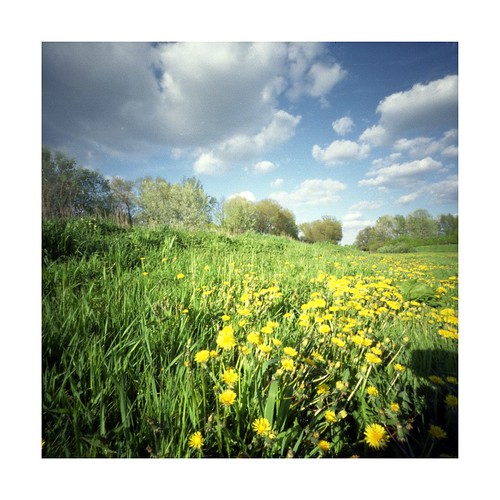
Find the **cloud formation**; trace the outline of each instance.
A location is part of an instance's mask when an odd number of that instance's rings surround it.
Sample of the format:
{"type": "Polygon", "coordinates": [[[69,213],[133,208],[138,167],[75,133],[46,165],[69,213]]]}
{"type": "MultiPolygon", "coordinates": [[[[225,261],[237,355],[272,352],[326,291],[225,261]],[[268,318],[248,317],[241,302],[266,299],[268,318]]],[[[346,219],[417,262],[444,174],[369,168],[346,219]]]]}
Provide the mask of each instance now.
{"type": "Polygon", "coordinates": [[[369,155],[370,147],[366,144],[361,144],[348,140],[336,140],[324,149],[317,145],[314,145],[312,149],[312,155],[315,160],[331,166],[347,162],[347,161],[364,159],[369,155]]]}
{"type": "Polygon", "coordinates": [[[329,178],[327,179],[306,179],[296,187],[293,191],[289,192],[284,191],[271,193],[269,197],[286,206],[313,205],[325,205],[337,202],[339,199],[339,193],[348,187],[343,183],[329,178]]]}
{"type": "Polygon", "coordinates": [[[458,75],[450,75],[426,84],[420,83],[415,84],[410,90],[394,93],[383,99],[376,108],[380,116],[379,122],[363,132],[359,139],[374,146],[384,145],[398,138],[411,133],[428,133],[444,128],[452,128],[456,127],[458,116],[458,75]]]}
{"type": "Polygon", "coordinates": [[[345,116],[341,118],[336,120],[332,123],[332,127],[337,134],[341,136],[344,136],[353,130],[354,124],[353,120],[348,116],[345,116]]]}
{"type": "Polygon", "coordinates": [[[238,162],[256,158],[291,139],[301,118],[286,111],[282,105],[283,99],[296,100],[307,97],[324,103],[330,90],[346,76],[347,72],[329,56],[324,43],[220,43],[43,43],[43,119],[44,141],[57,147],[61,144],[79,144],[83,157],[89,151],[96,155],[103,151],[113,155],[152,151],[159,146],[170,151],[174,157],[192,158],[195,173],[221,173],[238,162]]]}

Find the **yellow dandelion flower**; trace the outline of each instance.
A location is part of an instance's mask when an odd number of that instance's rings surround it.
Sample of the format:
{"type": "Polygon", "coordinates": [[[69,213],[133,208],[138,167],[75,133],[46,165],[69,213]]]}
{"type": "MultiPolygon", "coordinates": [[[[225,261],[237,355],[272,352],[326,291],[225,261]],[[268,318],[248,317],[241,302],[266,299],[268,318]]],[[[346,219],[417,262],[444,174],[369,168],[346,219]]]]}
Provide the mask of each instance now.
{"type": "Polygon", "coordinates": [[[226,314],[224,314],[223,316],[222,314],[221,320],[225,322],[230,320],[230,316],[226,314]]]}
{"type": "Polygon", "coordinates": [[[283,352],[284,350],[284,353],[291,357],[293,357],[297,356],[298,353],[297,352],[294,348],[290,347],[286,346],[288,347],[284,347],[283,352]]]}
{"type": "Polygon", "coordinates": [[[337,417],[334,411],[332,410],[327,410],[325,413],[325,420],[332,423],[337,421],[337,417]]]}
{"type": "Polygon", "coordinates": [[[441,377],[434,375],[432,375],[428,377],[430,381],[436,384],[441,385],[445,383],[441,377]]]}
{"type": "Polygon", "coordinates": [[[143,272],[142,273],[143,276],[147,276],[148,274],[149,273],[145,271],[143,272]]]}
{"type": "Polygon", "coordinates": [[[325,360],[323,356],[319,353],[315,351],[315,352],[312,353],[312,357],[316,360],[321,362],[325,362],[325,360]]]}
{"type": "Polygon", "coordinates": [[[368,362],[372,364],[379,364],[382,362],[381,358],[370,352],[368,353],[366,353],[365,356],[368,362]]]}
{"type": "Polygon", "coordinates": [[[281,359],[281,365],[284,371],[294,371],[295,368],[293,359],[288,358],[285,358],[281,359]]]}
{"type": "Polygon", "coordinates": [[[398,413],[400,410],[400,405],[397,403],[394,402],[390,404],[390,410],[394,413],[398,413]]]}
{"type": "Polygon", "coordinates": [[[211,350],[210,353],[210,358],[214,359],[217,358],[218,354],[217,351],[213,350],[211,350]]]}
{"type": "Polygon", "coordinates": [[[378,389],[372,386],[369,386],[367,389],[367,393],[371,396],[375,397],[379,396],[379,392],[378,389]]]}
{"type": "Polygon", "coordinates": [[[203,350],[196,353],[194,358],[195,362],[200,363],[206,363],[208,360],[210,356],[210,352],[207,350],[203,350]]]}
{"type": "Polygon", "coordinates": [[[344,382],[340,381],[337,381],[336,384],[336,389],[340,391],[344,390],[346,386],[344,382]]]}
{"type": "Polygon", "coordinates": [[[189,446],[190,448],[201,449],[204,444],[204,439],[201,433],[201,432],[198,431],[196,432],[190,436],[189,441],[189,446]]]}
{"type": "Polygon", "coordinates": [[[329,451],[330,449],[331,444],[328,442],[324,440],[320,440],[318,443],[318,447],[321,452],[325,453],[329,451]]]}
{"type": "Polygon", "coordinates": [[[337,419],[342,419],[346,418],[348,414],[346,410],[344,408],[337,413],[337,419]]]}
{"type": "Polygon", "coordinates": [[[219,401],[223,406],[228,407],[232,405],[236,400],[237,395],[236,394],[233,390],[229,389],[228,389],[219,394],[219,401]]]}
{"type": "Polygon", "coordinates": [[[176,275],[177,279],[181,280],[179,279],[184,279],[185,277],[185,275],[183,273],[179,273],[176,275]]]}
{"type": "Polygon", "coordinates": [[[445,397],[445,403],[451,408],[456,408],[458,405],[458,399],[456,396],[449,394],[445,397]]]}
{"type": "Polygon", "coordinates": [[[320,395],[328,393],[330,389],[328,385],[323,383],[317,387],[316,393],[320,395]]]}
{"type": "Polygon", "coordinates": [[[261,344],[256,347],[262,352],[262,353],[267,354],[272,351],[272,347],[264,344],[261,344]]]}
{"type": "Polygon", "coordinates": [[[262,340],[258,332],[250,332],[247,336],[247,341],[252,344],[258,345],[262,343],[262,340]]]}
{"type": "Polygon", "coordinates": [[[447,433],[439,426],[430,424],[429,433],[433,439],[444,439],[447,437],[447,433]]]}
{"type": "Polygon", "coordinates": [[[288,312],[286,313],[284,313],[283,318],[289,318],[293,316],[292,313],[288,312]]]}
{"type": "Polygon", "coordinates": [[[457,385],[458,383],[458,379],[456,377],[452,376],[447,376],[446,379],[447,382],[452,384],[457,385]]]}
{"type": "Polygon", "coordinates": [[[264,436],[268,434],[271,430],[271,426],[269,422],[266,418],[258,418],[253,422],[252,427],[255,433],[259,436],[264,436]]]}
{"type": "Polygon", "coordinates": [[[325,324],[321,324],[318,329],[319,333],[326,334],[330,332],[331,330],[329,325],[325,324]]]}
{"type": "Polygon", "coordinates": [[[378,356],[381,356],[382,354],[382,350],[380,348],[376,347],[372,347],[371,350],[372,353],[378,356]]]}
{"type": "Polygon", "coordinates": [[[282,344],[282,341],[276,338],[273,338],[271,339],[273,344],[274,345],[278,347],[282,344]]]}
{"type": "Polygon", "coordinates": [[[234,337],[234,332],[232,326],[227,326],[220,330],[216,340],[217,345],[223,349],[232,349],[236,345],[236,341],[234,337]]]}
{"type": "Polygon", "coordinates": [[[273,332],[273,328],[269,326],[263,326],[260,331],[265,334],[272,334],[273,332]]]}
{"type": "Polygon", "coordinates": [[[398,363],[397,362],[394,366],[394,369],[399,372],[404,372],[406,369],[406,367],[398,363]]]}
{"type": "Polygon", "coordinates": [[[439,329],[438,332],[438,334],[445,338],[447,338],[457,340],[458,338],[458,333],[454,331],[449,330],[439,329]]]}
{"type": "Polygon", "coordinates": [[[229,368],[225,370],[221,376],[222,380],[227,384],[232,387],[237,381],[239,377],[236,371],[232,368],[229,368]]]}
{"type": "Polygon", "coordinates": [[[364,441],[371,447],[377,449],[381,449],[387,446],[387,442],[389,441],[389,437],[385,429],[381,425],[377,424],[369,424],[365,429],[364,434],[365,436],[364,441]]]}

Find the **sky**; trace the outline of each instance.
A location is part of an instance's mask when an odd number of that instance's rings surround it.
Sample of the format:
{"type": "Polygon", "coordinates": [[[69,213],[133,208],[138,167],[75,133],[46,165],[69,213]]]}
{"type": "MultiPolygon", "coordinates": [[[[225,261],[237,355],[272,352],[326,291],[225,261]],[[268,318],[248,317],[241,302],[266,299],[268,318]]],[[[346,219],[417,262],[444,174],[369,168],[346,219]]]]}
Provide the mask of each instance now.
{"type": "Polygon", "coordinates": [[[255,202],[269,197],[294,212],[298,224],[331,215],[343,223],[343,244],[352,244],[360,230],[375,223],[381,215],[404,215],[423,207],[434,216],[458,211],[458,42],[253,42],[144,43],[130,42],[47,42],[42,44],[42,144],[75,158],[81,166],[94,169],[106,176],[135,180],[145,176],[161,177],[172,183],[194,176],[200,180],[206,192],[220,201],[239,194],[255,202]]]}

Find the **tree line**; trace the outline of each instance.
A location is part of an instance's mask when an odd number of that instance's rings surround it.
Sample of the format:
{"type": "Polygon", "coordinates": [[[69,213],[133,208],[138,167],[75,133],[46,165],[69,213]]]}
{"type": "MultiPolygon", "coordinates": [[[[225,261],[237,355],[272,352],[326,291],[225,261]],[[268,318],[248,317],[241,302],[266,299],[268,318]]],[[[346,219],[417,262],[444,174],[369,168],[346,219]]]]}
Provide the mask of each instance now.
{"type": "Polygon", "coordinates": [[[342,235],[342,224],[332,216],[297,226],[294,214],[274,200],[265,199],[255,203],[237,195],[221,202],[206,193],[200,181],[193,177],[183,179],[181,183],[171,183],[160,177],[155,178],[145,177],[131,182],[118,177],[107,178],[98,172],[79,166],[75,159],[69,158],[60,152],[52,152],[48,147],[42,147],[42,219],[59,219],[89,216],[114,218],[120,224],[130,226],[134,224],[152,226],[180,226],[190,229],[217,227],[230,234],[255,233],[284,236],[309,242],[322,241],[340,242],[342,235]]]}
{"type": "Polygon", "coordinates": [[[355,241],[355,246],[362,250],[369,251],[403,251],[412,247],[427,244],[458,243],[458,215],[444,214],[434,217],[425,209],[417,209],[406,216],[398,215],[393,216],[387,215],[378,218],[374,226],[368,226],[359,232],[355,241]]]}
{"type": "MultiPolygon", "coordinates": [[[[327,241],[337,244],[342,240],[342,224],[335,217],[325,216],[318,220],[297,225],[294,214],[274,200],[266,199],[256,202],[237,196],[221,201],[207,194],[199,180],[193,177],[185,178],[179,183],[172,183],[160,177],[155,178],[145,177],[132,182],[118,177],[107,178],[98,172],[79,166],[75,159],[69,158],[60,152],[52,152],[48,147],[42,147],[42,219],[60,219],[90,216],[112,218],[121,225],[178,226],[190,229],[217,228],[231,234],[254,233],[284,236],[309,242],[327,241]]],[[[448,214],[433,218],[426,209],[419,209],[405,217],[401,215],[384,215],[377,220],[375,225],[364,228],[357,235],[355,246],[364,251],[378,251],[386,249],[397,251],[420,244],[448,243],[458,243],[458,217],[448,214]]]]}

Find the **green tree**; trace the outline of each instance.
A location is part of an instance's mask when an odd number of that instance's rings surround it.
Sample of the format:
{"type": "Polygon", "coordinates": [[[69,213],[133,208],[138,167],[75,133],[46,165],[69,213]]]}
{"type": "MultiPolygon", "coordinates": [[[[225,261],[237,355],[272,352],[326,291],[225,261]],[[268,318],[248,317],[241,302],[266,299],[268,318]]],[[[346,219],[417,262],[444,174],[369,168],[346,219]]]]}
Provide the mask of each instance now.
{"type": "Polygon", "coordinates": [[[305,242],[314,242],[329,241],[336,244],[340,242],[343,236],[341,222],[333,217],[328,216],[324,216],[321,220],[317,220],[312,222],[302,224],[300,227],[303,233],[305,242]]]}
{"type": "Polygon", "coordinates": [[[81,167],[77,163],[75,159],[69,158],[61,152],[52,153],[45,145],[42,149],[42,218],[57,218],[76,217],[88,215],[109,215],[112,202],[110,185],[106,178],[99,172],[81,167]]]}
{"type": "Polygon", "coordinates": [[[443,214],[438,217],[439,231],[439,235],[447,236],[456,237],[458,242],[458,216],[450,214],[443,214]]]}
{"type": "Polygon", "coordinates": [[[289,210],[282,207],[278,202],[268,199],[264,199],[255,204],[256,214],[256,231],[263,234],[269,234],[281,236],[289,236],[296,239],[298,238],[298,228],[296,223],[294,214],[289,210]]]}
{"type": "Polygon", "coordinates": [[[239,234],[254,231],[256,227],[257,213],[254,203],[240,196],[236,196],[224,201],[222,205],[222,228],[231,234],[239,234]]]}
{"type": "Polygon", "coordinates": [[[148,177],[143,179],[140,184],[140,192],[138,200],[138,205],[141,211],[138,218],[142,223],[153,226],[163,225],[174,226],[181,226],[189,228],[201,228],[210,224],[212,211],[216,203],[216,199],[206,194],[201,183],[195,178],[184,179],[181,184],[172,184],[160,177],[153,179],[148,177]]]}
{"type": "Polygon", "coordinates": [[[128,223],[131,227],[133,222],[132,214],[136,205],[137,199],[134,189],[135,184],[134,181],[128,181],[120,177],[113,177],[110,182],[110,186],[113,200],[114,209],[117,215],[125,214],[128,223]]]}
{"type": "Polygon", "coordinates": [[[412,237],[421,238],[428,238],[438,236],[439,224],[437,220],[432,217],[426,209],[418,209],[406,216],[406,224],[408,235],[412,237]]]}

